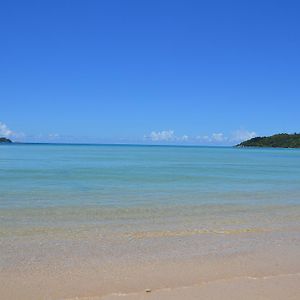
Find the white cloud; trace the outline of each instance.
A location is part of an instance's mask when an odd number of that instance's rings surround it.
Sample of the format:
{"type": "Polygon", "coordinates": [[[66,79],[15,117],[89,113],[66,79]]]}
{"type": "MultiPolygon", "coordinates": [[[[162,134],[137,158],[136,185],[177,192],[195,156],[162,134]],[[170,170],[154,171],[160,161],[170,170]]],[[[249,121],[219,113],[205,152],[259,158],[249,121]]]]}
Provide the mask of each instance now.
{"type": "Polygon", "coordinates": [[[48,133],[48,138],[51,139],[55,139],[60,138],[60,135],[57,133],[50,133],[49,135],[48,133]]]}
{"type": "Polygon", "coordinates": [[[183,141],[188,141],[189,139],[190,138],[186,135],[183,135],[180,139],[183,141]]]}
{"type": "Polygon", "coordinates": [[[203,142],[215,143],[219,143],[227,141],[228,139],[223,133],[219,132],[220,133],[214,133],[210,135],[198,136],[197,135],[196,140],[199,140],[203,142]]]}
{"type": "Polygon", "coordinates": [[[206,141],[210,142],[211,140],[211,138],[207,135],[203,135],[205,136],[196,136],[196,140],[205,141],[206,141]]]}
{"type": "Polygon", "coordinates": [[[221,132],[213,133],[210,135],[196,136],[195,139],[201,142],[216,144],[230,144],[239,142],[250,139],[257,136],[256,132],[252,131],[248,131],[243,129],[239,129],[234,131],[229,135],[228,136],[221,132]]]}
{"type": "Polygon", "coordinates": [[[156,132],[157,131],[152,131],[149,136],[149,138],[153,141],[170,141],[175,140],[174,130],[164,130],[164,131],[160,131],[156,132]]]}
{"type": "Polygon", "coordinates": [[[153,141],[154,142],[185,142],[189,140],[189,137],[186,135],[180,136],[176,136],[174,130],[164,130],[162,131],[152,131],[149,135],[145,135],[144,138],[144,139],[153,141]]]}
{"type": "Polygon", "coordinates": [[[230,140],[234,142],[239,142],[247,140],[253,138],[257,136],[256,132],[252,131],[248,131],[243,129],[241,129],[234,131],[231,135],[230,140]]]}
{"type": "Polygon", "coordinates": [[[15,133],[10,129],[9,129],[7,125],[1,122],[0,123],[0,136],[7,137],[7,138],[15,136],[15,133]]]}
{"type": "Polygon", "coordinates": [[[10,129],[5,123],[1,122],[0,123],[0,137],[13,138],[23,139],[25,136],[25,134],[20,132],[16,132],[10,129]]]}
{"type": "Polygon", "coordinates": [[[213,133],[211,137],[211,140],[217,142],[223,142],[223,141],[227,140],[227,136],[226,138],[223,133],[213,133]]]}

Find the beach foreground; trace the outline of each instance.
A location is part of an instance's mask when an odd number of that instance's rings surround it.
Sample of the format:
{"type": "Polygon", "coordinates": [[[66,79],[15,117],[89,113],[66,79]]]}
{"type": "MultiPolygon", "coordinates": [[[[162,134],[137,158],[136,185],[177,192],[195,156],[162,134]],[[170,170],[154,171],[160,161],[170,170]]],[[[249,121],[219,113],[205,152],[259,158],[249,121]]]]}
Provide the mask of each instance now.
{"type": "MultiPolygon", "coordinates": [[[[2,299],[69,299],[91,300],[102,299],[106,300],[121,299],[273,299],[299,299],[300,291],[300,250],[299,229],[292,233],[263,234],[258,240],[256,236],[256,250],[227,254],[223,250],[221,254],[199,256],[191,258],[163,259],[150,259],[147,254],[138,262],[133,259],[126,262],[119,260],[100,263],[92,258],[83,257],[71,266],[59,266],[57,262],[42,267],[36,265],[30,269],[2,271],[0,275],[1,286],[0,291],[2,299]]],[[[251,233],[242,233],[238,238],[247,242],[251,233]]],[[[192,240],[197,244],[198,236],[193,236],[192,240]]]]}
{"type": "Polygon", "coordinates": [[[261,279],[257,278],[244,278],[220,281],[207,283],[200,286],[195,286],[170,289],[164,289],[156,291],[150,295],[145,295],[145,293],[140,293],[124,295],[121,296],[115,295],[105,297],[81,298],[82,299],[104,299],[108,300],[119,299],[155,299],[159,300],[184,299],[213,299],[217,300],[221,299],[230,300],[241,300],[239,299],[251,300],[255,299],[259,300],[272,299],[276,300],[285,299],[299,299],[299,286],[300,280],[299,275],[285,275],[271,278],[265,278],[261,279]]]}
{"type": "Polygon", "coordinates": [[[110,269],[108,274],[102,269],[88,269],[69,270],[65,273],[58,272],[50,274],[45,271],[40,273],[2,273],[0,293],[2,299],[58,299],[79,300],[150,299],[226,299],[274,299],[299,299],[300,291],[300,274],[299,253],[292,256],[288,253],[289,257],[280,257],[273,252],[263,255],[249,255],[216,259],[211,258],[201,263],[201,259],[192,261],[160,264],[156,263],[136,267],[121,266],[110,269]]]}

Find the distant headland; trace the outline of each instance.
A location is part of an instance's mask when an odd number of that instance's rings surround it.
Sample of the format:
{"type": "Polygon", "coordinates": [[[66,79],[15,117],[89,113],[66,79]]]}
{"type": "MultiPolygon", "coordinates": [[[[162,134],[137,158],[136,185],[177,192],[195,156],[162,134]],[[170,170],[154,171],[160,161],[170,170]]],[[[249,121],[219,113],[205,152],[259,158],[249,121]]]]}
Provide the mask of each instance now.
{"type": "Polygon", "coordinates": [[[4,137],[0,137],[0,143],[11,143],[13,142],[9,139],[4,137]]]}
{"type": "Polygon", "coordinates": [[[271,136],[257,137],[247,140],[235,146],[237,147],[263,147],[284,148],[300,148],[300,135],[299,133],[291,134],[281,133],[283,134],[276,134],[271,136]]]}

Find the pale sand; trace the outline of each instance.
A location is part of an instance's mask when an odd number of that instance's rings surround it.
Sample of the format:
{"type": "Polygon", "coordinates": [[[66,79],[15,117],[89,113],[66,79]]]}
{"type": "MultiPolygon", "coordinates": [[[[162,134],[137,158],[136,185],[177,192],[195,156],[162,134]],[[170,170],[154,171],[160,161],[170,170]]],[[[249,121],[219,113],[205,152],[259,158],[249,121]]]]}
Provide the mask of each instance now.
{"type": "Polygon", "coordinates": [[[228,280],[220,280],[204,283],[200,285],[174,288],[167,288],[149,292],[145,291],[138,293],[109,295],[104,297],[80,298],[80,300],[118,300],[122,299],[127,300],[141,300],[145,299],[150,300],[179,300],[184,299],[197,300],[201,299],[210,300],[218,300],[222,299],[227,300],[267,300],[265,299],[280,300],[286,299],[295,300],[299,300],[300,294],[300,274],[294,274],[292,275],[281,275],[270,277],[257,278],[255,277],[227,279],[228,280]]]}
{"type": "Polygon", "coordinates": [[[300,299],[300,255],[298,246],[288,245],[283,245],[263,252],[251,253],[243,253],[221,256],[196,257],[186,260],[153,261],[135,265],[130,263],[124,264],[112,262],[111,264],[93,265],[93,261],[78,262],[78,268],[60,268],[55,265],[49,265],[47,269],[25,271],[1,270],[0,275],[0,298],[5,300],[66,299],[95,300],[134,299],[222,299],[227,300],[270,299],[274,300],[281,299],[300,299]],[[145,289],[151,289],[151,292],[147,293],[145,289]]]}

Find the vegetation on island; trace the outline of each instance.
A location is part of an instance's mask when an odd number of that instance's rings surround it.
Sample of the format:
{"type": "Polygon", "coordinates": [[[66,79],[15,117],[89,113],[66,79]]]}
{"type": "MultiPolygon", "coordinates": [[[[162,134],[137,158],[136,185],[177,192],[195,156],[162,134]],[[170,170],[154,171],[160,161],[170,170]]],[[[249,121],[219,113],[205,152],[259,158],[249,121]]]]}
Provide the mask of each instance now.
{"type": "Polygon", "coordinates": [[[9,139],[4,137],[0,137],[0,143],[11,143],[13,142],[9,139]]]}
{"type": "Polygon", "coordinates": [[[238,147],[264,147],[285,148],[300,148],[300,133],[290,134],[283,133],[281,134],[276,134],[271,136],[257,137],[248,140],[241,143],[236,146],[238,147]]]}

